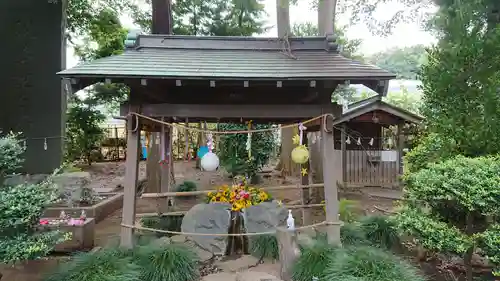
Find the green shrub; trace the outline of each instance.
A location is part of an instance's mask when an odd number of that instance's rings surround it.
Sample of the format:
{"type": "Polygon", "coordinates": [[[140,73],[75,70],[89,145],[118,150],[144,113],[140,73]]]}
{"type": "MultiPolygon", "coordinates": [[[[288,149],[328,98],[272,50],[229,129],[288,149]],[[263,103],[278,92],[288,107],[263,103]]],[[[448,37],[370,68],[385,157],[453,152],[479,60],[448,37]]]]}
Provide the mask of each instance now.
{"type": "Polygon", "coordinates": [[[253,256],[260,259],[264,259],[279,260],[279,251],[278,244],[276,236],[272,235],[261,235],[250,238],[250,251],[253,256]]]}
{"type": "Polygon", "coordinates": [[[453,140],[447,139],[435,133],[430,133],[419,140],[417,145],[409,152],[405,155],[404,160],[405,172],[404,179],[408,180],[410,174],[416,172],[421,169],[426,168],[429,164],[434,163],[448,159],[456,153],[456,145],[453,140]]]}
{"type": "Polygon", "coordinates": [[[40,219],[46,206],[56,201],[57,195],[56,188],[47,181],[37,185],[31,184],[27,184],[12,186],[3,186],[0,190],[0,263],[10,264],[43,257],[52,251],[55,245],[69,239],[71,235],[48,229],[44,231],[40,230],[40,219]]]}
{"type": "MultiPolygon", "coordinates": [[[[170,231],[174,231],[181,232],[181,227],[183,216],[155,216],[153,217],[143,217],[141,220],[141,225],[148,228],[158,229],[170,231]]],[[[157,237],[161,237],[166,236],[170,237],[173,234],[169,234],[156,232],[157,237]]]]}
{"type": "Polygon", "coordinates": [[[60,264],[56,270],[45,279],[45,281],[130,281],[142,281],[141,276],[141,269],[138,265],[134,263],[131,257],[127,257],[127,252],[117,248],[110,248],[91,253],[84,253],[74,256],[70,261],[60,264]]]}
{"type": "MultiPolygon", "coordinates": [[[[484,157],[470,158],[458,156],[435,164],[430,164],[424,169],[410,175],[405,188],[405,200],[394,221],[399,229],[407,235],[414,237],[426,249],[442,253],[450,253],[461,255],[464,259],[464,264],[470,263],[475,249],[482,239],[483,232],[491,230],[496,217],[500,212],[500,162],[498,157],[484,157]]],[[[488,242],[481,246],[482,250],[488,253],[487,245],[495,245],[488,242]]],[[[471,268],[466,266],[468,281],[472,273],[471,268]]],[[[487,254],[491,261],[500,261],[500,257],[494,257],[487,254]]]]}
{"type": "Polygon", "coordinates": [[[359,220],[360,227],[365,236],[370,242],[373,246],[379,246],[386,249],[393,249],[401,244],[401,242],[397,228],[394,222],[391,218],[385,216],[377,215],[371,216],[365,216],[359,220]]]}
{"type": "Polygon", "coordinates": [[[0,183],[3,183],[5,176],[12,174],[18,169],[20,168],[24,161],[24,159],[22,156],[26,149],[19,138],[21,136],[12,132],[0,138],[0,183]]]}
{"type": "Polygon", "coordinates": [[[318,236],[312,244],[308,245],[300,245],[301,254],[294,264],[292,271],[292,280],[297,281],[311,281],[313,277],[317,277],[319,281],[333,280],[337,280],[336,278],[332,279],[325,279],[325,269],[332,261],[334,259],[339,248],[328,244],[326,240],[323,236],[318,236]]]}
{"type": "Polygon", "coordinates": [[[195,182],[191,181],[184,181],[176,187],[176,191],[179,192],[188,192],[197,191],[197,185],[195,182]]]}
{"type": "Polygon", "coordinates": [[[198,280],[199,276],[199,272],[197,263],[198,261],[197,255],[184,245],[178,244],[159,244],[154,242],[145,246],[137,247],[134,253],[134,260],[141,269],[141,281],[189,281],[198,280]]]}
{"type": "Polygon", "coordinates": [[[324,280],[360,280],[355,278],[360,278],[367,281],[392,281],[396,280],[413,281],[424,281],[425,279],[418,274],[417,270],[404,261],[397,257],[376,247],[364,246],[351,246],[339,250],[336,254],[335,259],[331,259],[327,267],[325,269],[324,280]]]}

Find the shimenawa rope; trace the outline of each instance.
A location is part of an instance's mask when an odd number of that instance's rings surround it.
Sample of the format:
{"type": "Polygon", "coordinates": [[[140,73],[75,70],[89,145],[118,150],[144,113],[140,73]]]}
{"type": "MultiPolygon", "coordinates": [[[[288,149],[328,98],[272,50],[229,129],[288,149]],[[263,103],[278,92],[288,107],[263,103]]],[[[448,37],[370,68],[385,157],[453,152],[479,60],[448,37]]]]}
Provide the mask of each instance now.
{"type": "MultiPolygon", "coordinates": [[[[253,236],[267,235],[271,235],[276,233],[276,231],[261,232],[251,233],[236,233],[232,234],[228,233],[217,233],[213,234],[203,233],[195,233],[183,232],[164,230],[144,227],[135,225],[121,224],[122,227],[130,228],[138,230],[141,230],[161,233],[177,235],[194,236],[207,236],[230,237],[253,236]]],[[[306,229],[313,228],[326,225],[335,225],[342,224],[342,222],[334,223],[336,222],[330,222],[325,221],[318,223],[300,227],[296,227],[295,230],[301,230],[306,229]]]]}

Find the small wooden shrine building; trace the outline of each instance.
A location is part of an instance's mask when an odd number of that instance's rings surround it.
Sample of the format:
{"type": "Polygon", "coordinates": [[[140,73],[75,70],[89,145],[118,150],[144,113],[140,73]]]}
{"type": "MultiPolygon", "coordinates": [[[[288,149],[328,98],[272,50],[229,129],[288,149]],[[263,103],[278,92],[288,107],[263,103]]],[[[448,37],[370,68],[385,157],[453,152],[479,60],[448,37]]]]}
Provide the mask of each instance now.
{"type": "Polygon", "coordinates": [[[411,124],[417,124],[422,121],[423,117],[383,101],[379,95],[350,104],[343,108],[342,116],[334,121],[335,129],[335,152],[341,154],[343,175],[341,180],[345,186],[356,187],[374,186],[394,188],[399,186],[399,179],[402,172],[402,159],[406,136],[403,131],[404,126],[411,124]]]}
{"type": "MultiPolygon", "coordinates": [[[[389,81],[394,75],[377,67],[348,59],[340,55],[335,36],[296,38],[211,37],[160,35],[138,35],[130,34],[126,43],[127,49],[123,54],[100,59],[60,72],[61,76],[69,80],[75,91],[97,83],[124,83],[130,87],[130,94],[127,104],[121,107],[121,115],[128,115],[128,126],[126,171],[124,195],[123,224],[131,225],[135,223],[136,187],[138,176],[139,135],[140,129],[154,131],[166,130],[153,121],[137,117],[136,113],[170,122],[187,118],[191,121],[201,120],[225,122],[238,122],[249,120],[253,122],[287,124],[323,115],[322,124],[313,129],[321,131],[326,205],[329,241],[340,242],[340,225],[338,221],[338,200],[337,183],[342,177],[341,159],[334,158],[334,119],[342,117],[342,107],[332,102],[332,93],[338,85],[349,81],[353,84],[362,84],[382,95],[386,94],[389,81]]],[[[122,227],[121,243],[125,246],[132,246],[133,228],[122,227]]],[[[169,165],[163,165],[161,191],[170,191],[168,173],[169,165]]],[[[167,152],[171,149],[167,140],[164,145],[167,152]]]]}

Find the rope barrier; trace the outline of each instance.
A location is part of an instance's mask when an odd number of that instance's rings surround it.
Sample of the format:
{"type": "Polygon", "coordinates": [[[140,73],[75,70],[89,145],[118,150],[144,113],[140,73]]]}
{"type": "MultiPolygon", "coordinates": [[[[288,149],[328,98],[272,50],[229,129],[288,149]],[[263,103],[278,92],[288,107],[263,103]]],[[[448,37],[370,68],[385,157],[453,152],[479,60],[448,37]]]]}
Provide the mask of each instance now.
{"type": "Polygon", "coordinates": [[[161,124],[168,126],[196,132],[208,134],[208,133],[213,134],[242,134],[262,132],[266,132],[275,131],[279,129],[292,128],[300,125],[300,123],[305,124],[330,116],[333,118],[335,117],[331,114],[323,114],[319,116],[300,122],[291,124],[283,125],[278,128],[271,128],[257,129],[247,130],[225,131],[221,131],[201,129],[187,126],[181,125],[177,123],[172,123],[163,121],[144,115],[134,112],[129,113],[129,114],[148,120],[161,124]]]}
{"type": "MultiPolygon", "coordinates": [[[[173,231],[157,229],[153,228],[149,228],[136,225],[121,224],[122,227],[131,228],[136,230],[140,230],[160,233],[177,235],[194,236],[206,236],[229,237],[233,237],[252,236],[271,235],[276,233],[276,231],[272,231],[251,233],[232,233],[234,234],[226,233],[217,233],[213,234],[203,233],[194,233],[173,231]]],[[[342,221],[336,222],[330,222],[325,221],[318,223],[300,227],[296,227],[295,230],[302,230],[327,225],[342,225],[342,221]]]]}

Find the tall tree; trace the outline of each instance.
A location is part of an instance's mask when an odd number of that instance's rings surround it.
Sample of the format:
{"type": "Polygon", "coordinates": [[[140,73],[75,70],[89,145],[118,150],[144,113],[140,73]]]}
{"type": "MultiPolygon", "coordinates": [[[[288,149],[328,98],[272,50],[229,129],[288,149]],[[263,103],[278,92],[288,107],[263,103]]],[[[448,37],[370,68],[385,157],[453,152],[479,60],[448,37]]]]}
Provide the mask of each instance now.
{"type": "MultiPolygon", "coordinates": [[[[209,0],[205,1],[193,0],[180,0],[172,3],[173,33],[179,35],[204,35],[227,36],[249,36],[262,33],[266,30],[262,17],[266,14],[261,0],[252,0],[248,1],[242,0],[233,0],[229,1],[221,0],[209,0]]],[[[151,24],[151,10],[135,10],[133,14],[134,21],[145,31],[149,31],[151,24]]]]}
{"type": "Polygon", "coordinates": [[[413,80],[418,79],[419,72],[422,65],[426,61],[427,55],[424,45],[415,45],[415,46],[400,48],[395,48],[376,53],[368,57],[367,56],[367,61],[393,73],[396,74],[398,79],[408,79],[413,80]]]}
{"type": "MultiPolygon", "coordinates": [[[[119,15],[128,13],[132,13],[139,10],[139,6],[134,1],[128,0],[109,0],[105,1],[89,0],[68,0],[66,13],[67,15],[67,29],[70,40],[78,38],[82,36],[86,36],[88,31],[92,29],[92,27],[95,23],[95,19],[104,11],[111,11],[119,15]]],[[[51,2],[55,0],[47,0],[51,2]]]]}
{"type": "Polygon", "coordinates": [[[483,3],[443,3],[435,19],[436,32],[441,38],[439,44],[429,50],[429,59],[422,69],[422,78],[424,94],[422,112],[426,117],[428,129],[447,139],[454,140],[458,153],[468,156],[478,156],[500,152],[500,96],[498,90],[500,86],[500,51],[498,47],[500,43],[500,28],[490,22],[490,16],[484,10],[483,3]]]}
{"type": "MultiPolygon", "coordinates": [[[[81,96],[72,96],[68,108],[66,140],[67,156],[70,160],[74,160],[82,158],[86,159],[89,166],[92,161],[92,151],[98,148],[103,136],[103,131],[100,126],[105,117],[101,111],[104,107],[111,109],[116,109],[120,102],[125,100],[129,89],[124,84],[108,84],[100,83],[86,89],[86,94],[81,96]]],[[[126,35],[126,31],[122,26],[118,18],[118,14],[112,10],[101,10],[97,16],[87,25],[88,29],[82,38],[82,42],[74,47],[76,56],[77,54],[82,61],[89,61],[122,53],[124,49],[124,42],[126,35]]]]}

